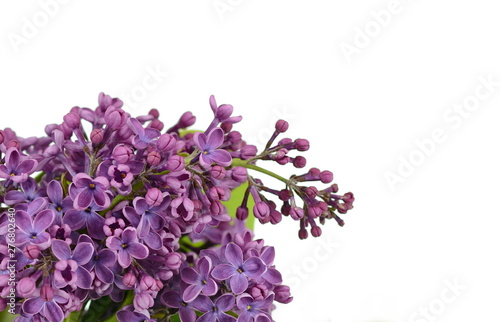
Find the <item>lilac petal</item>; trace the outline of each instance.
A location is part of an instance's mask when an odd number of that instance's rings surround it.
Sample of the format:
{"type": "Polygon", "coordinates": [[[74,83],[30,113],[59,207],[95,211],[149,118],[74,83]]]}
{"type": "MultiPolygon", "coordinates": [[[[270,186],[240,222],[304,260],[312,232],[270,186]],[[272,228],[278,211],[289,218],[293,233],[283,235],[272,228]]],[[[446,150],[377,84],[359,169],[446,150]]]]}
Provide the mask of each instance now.
{"type": "Polygon", "coordinates": [[[196,132],[193,137],[193,140],[197,146],[200,150],[204,151],[207,144],[207,138],[205,134],[200,132],[196,132]]]}
{"type": "Polygon", "coordinates": [[[127,219],[128,220],[133,224],[131,225],[137,226],[140,220],[140,217],[134,209],[135,208],[129,207],[131,206],[126,206],[122,211],[122,212],[127,219]]]}
{"type": "Polygon", "coordinates": [[[217,111],[217,106],[216,101],[214,95],[211,95],[209,99],[209,101],[211,108],[214,113],[214,115],[217,111]]]}
{"type": "Polygon", "coordinates": [[[62,321],[64,318],[64,314],[60,306],[53,302],[47,302],[46,304],[45,302],[45,306],[43,309],[43,315],[47,320],[51,322],[55,322],[62,321]]]}
{"type": "Polygon", "coordinates": [[[74,200],[74,208],[80,210],[87,209],[85,208],[89,207],[93,199],[94,194],[93,193],[90,189],[84,189],[78,194],[74,200]]]}
{"type": "Polygon", "coordinates": [[[252,296],[246,293],[237,297],[236,303],[238,308],[242,310],[244,310],[250,305],[251,305],[254,300],[253,300],[252,296]]]}
{"type": "Polygon", "coordinates": [[[210,257],[202,257],[198,262],[198,269],[201,275],[204,276],[208,276],[210,271],[212,267],[212,263],[210,257]]]}
{"type": "Polygon", "coordinates": [[[190,285],[184,290],[183,297],[182,295],[183,301],[184,301],[188,303],[194,301],[198,296],[200,294],[203,287],[200,285],[190,285]]]}
{"type": "Polygon", "coordinates": [[[203,287],[202,293],[205,295],[210,296],[214,295],[217,293],[218,289],[217,283],[212,279],[208,279],[207,281],[206,279],[206,283],[203,287]]]}
{"type": "Polygon", "coordinates": [[[167,291],[167,292],[163,294],[161,298],[162,302],[168,306],[168,307],[179,308],[181,305],[182,307],[182,299],[177,292],[173,291],[167,291]]]}
{"type": "Polygon", "coordinates": [[[53,222],[55,215],[52,209],[46,209],[37,214],[35,218],[33,223],[33,227],[35,231],[40,232],[46,230],[53,222]]]}
{"type": "Polygon", "coordinates": [[[200,317],[198,318],[197,322],[215,322],[220,321],[216,318],[216,314],[212,311],[208,311],[200,317]]]}
{"type": "Polygon", "coordinates": [[[35,160],[31,159],[28,159],[21,162],[17,169],[18,172],[22,173],[26,173],[30,174],[30,173],[34,172],[38,164],[39,163],[35,160]]]}
{"type": "Polygon", "coordinates": [[[179,308],[179,315],[182,322],[195,322],[197,317],[195,312],[192,309],[184,307],[180,307],[182,308],[179,308]]]}
{"type": "Polygon", "coordinates": [[[249,313],[245,311],[239,315],[237,322],[254,322],[253,316],[249,313]]]}
{"type": "Polygon", "coordinates": [[[61,186],[59,182],[55,180],[51,180],[47,186],[47,194],[52,202],[55,203],[61,203],[63,199],[63,191],[61,186]]]}
{"type": "Polygon", "coordinates": [[[128,244],[132,242],[136,242],[137,240],[137,233],[135,229],[129,227],[124,230],[122,234],[122,241],[126,244],[128,244]]]}
{"type": "Polygon", "coordinates": [[[137,234],[139,238],[142,238],[146,236],[150,231],[150,224],[148,219],[146,215],[143,215],[140,220],[139,224],[137,227],[137,234]]]}
{"type": "Polygon", "coordinates": [[[137,119],[133,118],[129,118],[127,123],[134,133],[134,134],[138,135],[142,135],[144,133],[144,129],[142,125],[137,119]]]}
{"type": "Polygon", "coordinates": [[[19,163],[21,159],[21,157],[19,152],[16,147],[12,147],[7,150],[5,158],[5,164],[9,165],[10,167],[17,166],[19,163]]]}
{"type": "Polygon", "coordinates": [[[250,258],[246,260],[242,267],[245,274],[246,275],[252,278],[257,278],[259,277],[265,272],[266,268],[265,264],[264,264],[260,258],[256,257],[250,257],[250,258]]]}
{"type": "Polygon", "coordinates": [[[107,284],[109,284],[113,283],[114,279],[114,275],[112,271],[107,267],[102,265],[97,265],[95,268],[95,272],[97,277],[103,282],[107,284]]]}
{"type": "Polygon", "coordinates": [[[232,161],[232,158],[229,152],[225,150],[219,149],[216,150],[211,152],[210,155],[211,159],[218,164],[222,166],[227,166],[231,165],[232,161]]]}
{"type": "Polygon", "coordinates": [[[39,297],[33,297],[35,298],[30,298],[25,301],[22,306],[23,311],[27,313],[32,315],[38,313],[42,308],[45,302],[39,297]]]}
{"type": "Polygon", "coordinates": [[[269,317],[269,316],[264,313],[261,313],[254,317],[255,322],[272,322],[272,321],[269,317]]]}
{"type": "Polygon", "coordinates": [[[95,192],[93,195],[94,200],[96,205],[103,208],[108,208],[111,203],[110,197],[109,196],[106,192],[100,191],[101,192],[96,191],[95,192]]]}
{"type": "Polygon", "coordinates": [[[147,317],[143,314],[133,311],[135,312],[124,310],[119,310],[121,311],[117,312],[116,316],[119,322],[137,322],[148,321],[147,317]]]}
{"type": "Polygon", "coordinates": [[[146,258],[149,254],[148,248],[145,246],[139,243],[132,243],[128,245],[127,250],[130,254],[133,257],[137,259],[142,259],[146,258]]]}
{"type": "Polygon", "coordinates": [[[232,294],[228,293],[221,295],[215,302],[216,306],[218,307],[220,311],[226,312],[232,310],[235,304],[235,298],[232,294]]]}
{"type": "Polygon", "coordinates": [[[144,131],[144,133],[143,140],[147,142],[148,142],[155,138],[160,136],[160,132],[158,130],[151,128],[146,128],[144,131]]]}
{"type": "Polygon", "coordinates": [[[131,263],[131,259],[130,255],[127,251],[123,250],[119,250],[118,253],[118,262],[123,268],[127,268],[131,263]]]}
{"type": "Polygon", "coordinates": [[[32,229],[32,221],[31,216],[26,212],[21,210],[17,211],[17,212],[15,216],[17,228],[26,233],[30,233],[32,229]]]}
{"type": "Polygon", "coordinates": [[[52,242],[52,248],[51,248],[54,255],[60,260],[66,260],[71,258],[71,251],[69,245],[64,241],[58,239],[54,239],[52,242]]]}
{"type": "Polygon", "coordinates": [[[49,241],[50,239],[50,235],[48,232],[44,232],[42,233],[37,235],[36,239],[30,239],[30,243],[38,245],[43,244],[49,241]]]}
{"type": "Polygon", "coordinates": [[[47,198],[40,197],[30,202],[26,211],[30,214],[35,214],[47,208],[48,202],[46,199],[47,198]]]}
{"type": "Polygon", "coordinates": [[[92,279],[93,281],[91,274],[84,268],[80,266],[76,269],[76,274],[78,277],[76,282],[77,286],[83,289],[90,289],[92,284],[92,279]]]}
{"type": "Polygon", "coordinates": [[[255,302],[254,305],[255,308],[260,309],[265,309],[267,308],[273,303],[274,299],[274,293],[269,294],[264,300],[255,302]]]}
{"type": "Polygon", "coordinates": [[[241,274],[238,273],[231,277],[230,282],[230,286],[232,290],[235,294],[240,294],[244,292],[248,287],[248,281],[245,275],[241,274]]]}
{"type": "Polygon", "coordinates": [[[101,265],[109,267],[113,265],[116,261],[116,253],[108,249],[103,249],[99,251],[97,255],[98,256],[98,260],[101,265]]]}
{"type": "Polygon", "coordinates": [[[4,202],[9,205],[11,205],[22,202],[26,200],[26,198],[25,194],[17,190],[11,190],[5,195],[4,202]]]}
{"type": "Polygon", "coordinates": [[[262,275],[265,280],[272,284],[278,284],[282,283],[282,278],[281,273],[277,270],[273,268],[268,268],[266,272],[262,275]]]}
{"type": "Polygon", "coordinates": [[[158,250],[163,246],[162,242],[162,238],[155,232],[154,231],[150,231],[149,234],[144,237],[143,240],[151,249],[158,250]]]}
{"type": "Polygon", "coordinates": [[[208,136],[207,142],[204,149],[213,150],[221,146],[224,141],[224,133],[222,129],[220,128],[213,128],[215,129],[211,130],[208,136]]]}
{"type": "Polygon", "coordinates": [[[264,263],[268,266],[272,265],[273,262],[275,257],[275,250],[273,246],[265,248],[260,257],[264,263]]]}
{"type": "Polygon", "coordinates": [[[110,187],[110,183],[108,179],[106,177],[102,176],[97,176],[93,181],[96,185],[97,186],[105,190],[109,188],[110,187]]]}
{"type": "Polygon", "coordinates": [[[106,245],[109,249],[116,250],[122,250],[122,241],[120,238],[112,236],[113,237],[108,237],[106,240],[106,245]]]}
{"type": "Polygon", "coordinates": [[[243,254],[241,248],[237,245],[233,243],[229,243],[226,247],[225,252],[225,256],[229,263],[230,263],[237,267],[242,266],[243,262],[243,254]]]}
{"type": "Polygon", "coordinates": [[[191,267],[187,267],[181,270],[181,278],[185,283],[192,284],[198,284],[198,280],[199,282],[201,278],[199,274],[191,267]]]}
{"type": "Polygon", "coordinates": [[[76,261],[79,265],[83,265],[89,262],[92,257],[94,253],[94,248],[92,244],[90,243],[85,242],[81,242],[76,245],[76,246],[73,252],[73,254],[72,259],[76,261]]]}
{"type": "Polygon", "coordinates": [[[193,302],[193,305],[198,311],[205,312],[212,310],[213,306],[213,302],[207,296],[201,295],[193,302]]]}
{"type": "Polygon", "coordinates": [[[138,214],[144,214],[144,213],[148,208],[149,210],[149,206],[144,198],[140,197],[136,197],[133,201],[133,204],[134,208],[138,214]]]}
{"type": "Polygon", "coordinates": [[[93,182],[92,178],[88,175],[84,173],[78,173],[73,177],[73,181],[74,185],[78,188],[88,188],[91,183],[93,183],[93,182]]]}
{"type": "Polygon", "coordinates": [[[99,239],[103,239],[105,235],[103,229],[105,223],[105,219],[93,211],[88,217],[87,220],[87,228],[90,235],[94,238],[99,239]]]}
{"type": "Polygon", "coordinates": [[[71,229],[75,230],[79,229],[84,225],[86,221],[86,217],[84,213],[81,211],[76,210],[72,209],[73,210],[69,210],[64,216],[62,220],[63,224],[67,224],[71,229]]]}
{"type": "Polygon", "coordinates": [[[237,272],[236,268],[228,264],[220,264],[215,267],[211,273],[214,278],[218,280],[225,280],[234,275],[238,273],[237,272]]]}
{"type": "Polygon", "coordinates": [[[165,224],[165,219],[156,213],[152,213],[146,216],[150,217],[149,218],[149,220],[148,220],[151,227],[153,229],[157,231],[163,228],[165,224]]]}

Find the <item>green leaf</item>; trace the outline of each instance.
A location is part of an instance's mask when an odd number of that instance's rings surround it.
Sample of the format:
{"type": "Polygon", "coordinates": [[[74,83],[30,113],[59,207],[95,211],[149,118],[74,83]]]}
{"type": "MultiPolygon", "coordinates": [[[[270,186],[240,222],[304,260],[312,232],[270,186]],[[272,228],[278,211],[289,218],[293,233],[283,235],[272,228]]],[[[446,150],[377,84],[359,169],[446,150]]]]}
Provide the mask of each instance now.
{"type": "Polygon", "coordinates": [[[8,312],[8,307],[9,309],[8,305],[7,308],[3,311],[0,312],[0,321],[5,322],[10,322],[14,321],[15,318],[19,316],[18,315],[14,315],[8,312]]]}

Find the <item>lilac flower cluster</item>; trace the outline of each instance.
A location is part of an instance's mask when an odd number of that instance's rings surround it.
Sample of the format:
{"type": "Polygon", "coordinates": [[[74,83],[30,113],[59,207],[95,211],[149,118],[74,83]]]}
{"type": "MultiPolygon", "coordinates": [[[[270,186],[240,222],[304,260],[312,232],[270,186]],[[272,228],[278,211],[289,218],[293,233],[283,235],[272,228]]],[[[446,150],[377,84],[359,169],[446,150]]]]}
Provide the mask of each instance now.
{"type": "Polygon", "coordinates": [[[69,317],[73,320],[102,320],[114,316],[120,321],[169,321],[175,317],[183,321],[272,321],[273,302],[288,303],[292,300],[289,287],[283,284],[281,275],[274,265],[275,250],[260,239],[256,240],[246,225],[248,216],[254,216],[262,223],[279,223],[284,215],[300,222],[299,238],[307,238],[309,228],[314,238],[321,235],[320,224],[331,218],[344,225],[339,216],[351,209],[354,198],[351,192],[340,196],[336,183],[321,190],[302,183],[318,181],[329,184],[333,181],[333,173],[312,168],[306,173],[285,178],[256,165],[257,161],[271,161],[283,165],[290,163],[297,168],[304,168],[307,160],[301,156],[291,156],[290,151],[307,151],[310,145],[306,139],[283,139],[273,145],[277,136],[287,130],[288,122],[281,120],[276,123],[276,130],[260,154],[255,146],[247,144],[232,126],[242,120],[240,116],[232,116],[233,106],[225,104],[218,106],[213,96],[209,99],[214,117],[204,132],[184,131],[197,120],[190,112],[184,113],[176,124],[166,130],[155,108],[146,115],[133,118],[122,109],[122,101],[101,93],[96,109],[73,107],[60,124],[46,125],[46,137],[20,138],[9,128],[0,131],[0,248],[0,312],[9,305],[8,265],[15,263],[17,281],[15,287],[15,304],[16,321],[61,321],[69,317]],[[229,214],[226,202],[234,199],[233,190],[242,185],[247,188],[235,214],[229,214]],[[284,183],[284,189],[271,189],[247,170],[274,177],[284,183]],[[16,238],[12,246],[6,238],[10,214],[15,211],[16,238]],[[13,246],[16,250],[13,255],[7,250],[13,246]]]}

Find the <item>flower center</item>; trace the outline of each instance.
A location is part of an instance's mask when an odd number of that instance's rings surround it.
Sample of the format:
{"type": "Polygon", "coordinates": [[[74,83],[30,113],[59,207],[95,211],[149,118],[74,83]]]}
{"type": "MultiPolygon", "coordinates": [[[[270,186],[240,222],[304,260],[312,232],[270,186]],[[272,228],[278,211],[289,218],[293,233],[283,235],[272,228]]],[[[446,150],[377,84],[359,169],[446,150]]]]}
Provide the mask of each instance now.
{"type": "Polygon", "coordinates": [[[92,183],[90,185],[89,183],[89,187],[92,189],[95,189],[95,185],[96,184],[92,183]]]}
{"type": "Polygon", "coordinates": [[[123,243],[122,243],[121,247],[124,249],[125,249],[129,246],[127,244],[123,243]]]}

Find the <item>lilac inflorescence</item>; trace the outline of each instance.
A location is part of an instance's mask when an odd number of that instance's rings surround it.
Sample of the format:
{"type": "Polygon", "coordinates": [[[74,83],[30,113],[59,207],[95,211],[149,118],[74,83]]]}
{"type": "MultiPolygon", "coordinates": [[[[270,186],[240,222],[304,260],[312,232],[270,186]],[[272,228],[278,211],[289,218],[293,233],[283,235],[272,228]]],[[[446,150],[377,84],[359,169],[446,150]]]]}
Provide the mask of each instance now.
{"type": "Polygon", "coordinates": [[[310,143],[305,139],[282,139],[274,144],[278,136],[289,129],[288,121],[279,120],[271,137],[261,153],[255,146],[247,144],[232,126],[242,120],[241,116],[232,116],[233,106],[226,104],[218,105],[212,95],[209,101],[214,116],[205,132],[184,131],[197,120],[191,112],[184,113],[179,121],[162,133],[164,126],[155,108],[145,115],[134,118],[122,109],[122,100],[100,93],[96,109],[73,107],[60,124],[50,124],[45,127],[46,137],[20,138],[9,128],[0,131],[0,202],[3,206],[0,219],[0,311],[6,309],[19,315],[15,321],[61,321],[69,317],[82,320],[99,315],[103,319],[116,315],[119,321],[168,321],[175,315],[183,322],[206,321],[272,321],[273,302],[289,303],[293,297],[274,264],[275,248],[254,237],[245,224],[252,215],[262,223],[279,223],[285,215],[299,222],[299,238],[321,236],[320,225],[333,218],[342,226],[345,222],[338,216],[353,208],[354,197],[352,193],[339,194],[332,172],[311,167],[307,172],[285,178],[258,166],[257,162],[275,162],[281,165],[291,164],[298,169],[306,167],[306,157],[290,155],[294,151],[307,151],[310,143]],[[233,190],[243,185],[246,189],[237,208],[230,214],[224,202],[234,199],[233,190]],[[284,186],[271,188],[252,172],[279,179],[284,186]],[[15,286],[7,282],[14,267],[16,278],[15,286]],[[325,188],[317,188],[313,182],[327,184],[325,188]]]}

